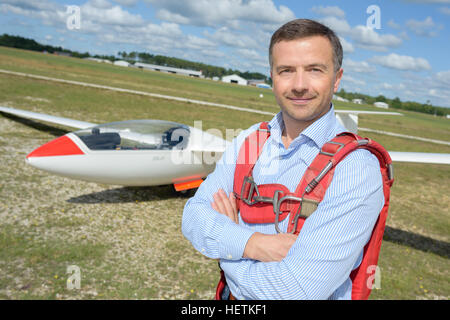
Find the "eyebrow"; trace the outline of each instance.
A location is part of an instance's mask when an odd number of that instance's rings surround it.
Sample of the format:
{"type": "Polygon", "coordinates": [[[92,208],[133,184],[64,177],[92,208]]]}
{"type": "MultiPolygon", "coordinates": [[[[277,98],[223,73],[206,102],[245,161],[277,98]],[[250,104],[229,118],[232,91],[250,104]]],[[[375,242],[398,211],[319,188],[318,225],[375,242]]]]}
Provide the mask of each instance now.
{"type": "MultiPolygon", "coordinates": [[[[312,68],[317,67],[321,68],[325,70],[329,70],[328,69],[327,65],[320,63],[311,63],[313,64],[306,65],[305,68],[312,68]]],[[[289,69],[293,68],[293,66],[287,65],[282,65],[277,67],[276,66],[276,71],[279,71],[285,69],[289,69]]]]}
{"type": "Polygon", "coordinates": [[[312,68],[317,67],[321,68],[325,70],[328,70],[328,67],[324,64],[318,63],[314,63],[306,66],[308,68],[312,68]]]}
{"type": "Polygon", "coordinates": [[[277,69],[275,70],[279,71],[283,69],[289,69],[294,67],[287,65],[282,65],[275,68],[277,69]]]}

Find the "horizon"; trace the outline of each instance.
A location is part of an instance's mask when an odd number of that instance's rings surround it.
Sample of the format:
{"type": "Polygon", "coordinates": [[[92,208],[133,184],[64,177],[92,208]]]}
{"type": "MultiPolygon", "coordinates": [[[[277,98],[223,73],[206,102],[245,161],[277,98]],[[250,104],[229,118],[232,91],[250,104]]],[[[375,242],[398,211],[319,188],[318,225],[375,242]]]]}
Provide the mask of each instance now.
{"type": "Polygon", "coordinates": [[[269,77],[269,67],[267,53],[271,34],[284,23],[295,18],[310,18],[323,23],[335,31],[340,38],[344,49],[344,76],[339,89],[374,96],[382,95],[390,99],[397,97],[402,101],[412,101],[450,108],[450,62],[448,58],[450,44],[448,33],[450,10],[450,0],[396,0],[389,3],[380,2],[374,7],[372,1],[320,1],[320,5],[313,1],[255,0],[249,1],[223,0],[219,2],[203,0],[178,2],[174,0],[3,0],[0,5],[2,33],[29,38],[45,45],[59,46],[72,51],[87,52],[92,55],[116,55],[120,51],[133,51],[178,58],[240,71],[258,72],[269,77]]]}

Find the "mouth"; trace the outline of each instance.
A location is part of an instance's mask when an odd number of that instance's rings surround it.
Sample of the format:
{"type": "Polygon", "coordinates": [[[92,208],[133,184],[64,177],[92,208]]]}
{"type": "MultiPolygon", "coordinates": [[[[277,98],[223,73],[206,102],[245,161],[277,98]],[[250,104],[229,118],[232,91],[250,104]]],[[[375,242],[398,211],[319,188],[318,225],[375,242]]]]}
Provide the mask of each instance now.
{"type": "Polygon", "coordinates": [[[309,102],[315,98],[316,97],[287,97],[287,99],[291,101],[293,104],[300,105],[304,105],[309,103],[309,102]]]}

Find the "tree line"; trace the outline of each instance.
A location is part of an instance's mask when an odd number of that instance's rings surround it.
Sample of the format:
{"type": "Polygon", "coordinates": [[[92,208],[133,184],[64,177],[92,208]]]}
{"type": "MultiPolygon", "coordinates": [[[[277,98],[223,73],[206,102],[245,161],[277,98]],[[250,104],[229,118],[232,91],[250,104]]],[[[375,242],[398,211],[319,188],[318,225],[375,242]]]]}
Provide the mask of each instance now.
{"type": "Polygon", "coordinates": [[[70,56],[81,58],[90,57],[90,54],[88,52],[82,53],[65,49],[59,46],[57,47],[49,45],[44,45],[39,43],[34,40],[18,36],[13,36],[6,34],[0,36],[0,46],[12,47],[22,49],[42,52],[55,53],[66,53],[72,55],[70,56]]]}
{"type": "Polygon", "coordinates": [[[362,99],[364,103],[372,105],[375,102],[384,102],[388,104],[390,108],[407,110],[430,114],[440,116],[445,116],[450,113],[450,109],[445,107],[433,106],[429,100],[425,103],[421,103],[410,101],[401,101],[399,97],[391,99],[381,95],[374,97],[364,94],[359,93],[347,92],[343,89],[339,89],[341,90],[336,94],[341,97],[349,100],[358,99],[362,99]]]}
{"type": "Polygon", "coordinates": [[[251,79],[260,79],[266,82],[270,82],[267,76],[257,72],[252,72],[248,71],[242,72],[238,70],[228,69],[221,67],[206,64],[198,62],[194,62],[177,58],[151,54],[144,52],[132,52],[128,53],[124,51],[118,53],[118,57],[113,55],[92,55],[88,52],[81,53],[76,51],[66,49],[59,46],[44,45],[37,42],[35,40],[13,35],[4,34],[0,36],[0,45],[3,46],[35,51],[53,53],[64,53],[79,58],[83,58],[92,57],[109,60],[113,62],[119,58],[132,63],[139,62],[192,70],[201,71],[204,76],[209,78],[218,77],[220,78],[225,75],[236,74],[248,80],[251,79]]]}
{"type": "MultiPolygon", "coordinates": [[[[244,72],[187,60],[142,52],[117,52],[119,57],[132,63],[139,61],[145,63],[201,71],[205,77],[211,78],[216,77],[220,78],[226,75],[236,74],[246,79],[261,79],[272,86],[272,79],[260,73],[247,71],[244,72]]],[[[338,93],[340,97],[350,100],[358,98],[363,99],[365,103],[372,104],[377,101],[389,103],[390,108],[408,110],[442,116],[450,115],[450,109],[442,107],[434,106],[428,100],[426,104],[410,101],[402,101],[397,97],[393,99],[386,98],[382,95],[375,97],[359,93],[347,92],[342,88],[338,93]]],[[[53,53],[64,53],[69,54],[74,57],[81,58],[93,57],[113,61],[118,60],[117,56],[111,55],[92,55],[88,52],[81,53],[76,51],[65,49],[59,46],[44,45],[37,42],[35,40],[13,35],[4,34],[0,36],[0,46],[12,47],[17,48],[35,51],[53,53]]]]}
{"type": "Polygon", "coordinates": [[[140,62],[164,66],[201,71],[204,76],[209,78],[218,77],[220,78],[226,75],[236,74],[247,80],[254,79],[265,80],[263,81],[268,82],[268,77],[260,73],[247,71],[243,72],[236,70],[211,65],[198,62],[195,62],[178,58],[152,54],[144,52],[138,52],[134,51],[129,53],[123,51],[117,53],[122,59],[132,63],[135,62],[140,62]]]}

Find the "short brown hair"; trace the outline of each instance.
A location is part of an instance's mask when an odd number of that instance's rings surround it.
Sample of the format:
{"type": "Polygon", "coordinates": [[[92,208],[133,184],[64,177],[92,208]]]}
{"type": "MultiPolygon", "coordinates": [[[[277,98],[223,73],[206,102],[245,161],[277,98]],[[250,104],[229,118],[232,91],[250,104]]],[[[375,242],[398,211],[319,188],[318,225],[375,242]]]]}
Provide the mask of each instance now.
{"type": "Polygon", "coordinates": [[[336,72],[341,68],[343,57],[343,50],[339,39],[336,35],[333,30],[322,24],[313,20],[305,19],[297,19],[289,22],[280,27],[272,36],[269,48],[269,58],[270,68],[272,68],[272,51],[275,44],[281,41],[289,41],[314,36],[324,36],[329,40],[333,49],[333,58],[334,68],[336,72]]]}

